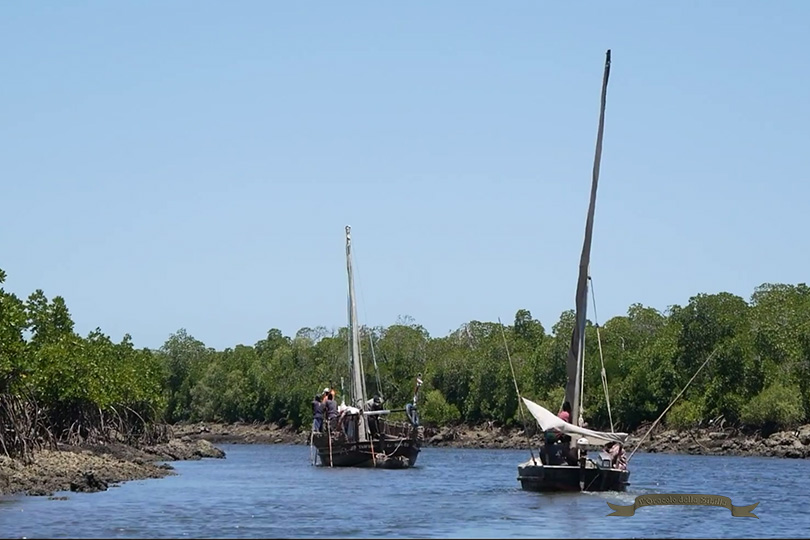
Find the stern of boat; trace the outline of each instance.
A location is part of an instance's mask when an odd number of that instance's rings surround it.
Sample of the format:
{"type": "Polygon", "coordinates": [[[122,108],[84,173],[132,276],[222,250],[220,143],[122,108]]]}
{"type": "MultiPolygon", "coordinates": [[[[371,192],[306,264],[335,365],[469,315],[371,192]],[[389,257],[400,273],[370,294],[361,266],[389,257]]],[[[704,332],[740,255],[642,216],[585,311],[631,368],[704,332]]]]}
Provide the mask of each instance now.
{"type": "Polygon", "coordinates": [[[599,467],[589,463],[587,467],[564,465],[545,465],[538,460],[531,459],[518,465],[518,480],[523,490],[539,492],[569,492],[586,491],[593,492],[616,491],[620,492],[625,491],[629,483],[630,472],[626,470],[599,467]]]}
{"type": "Polygon", "coordinates": [[[542,490],[543,482],[545,475],[545,468],[541,461],[534,458],[518,465],[518,480],[521,484],[522,489],[530,491],[538,491],[542,490]]]}

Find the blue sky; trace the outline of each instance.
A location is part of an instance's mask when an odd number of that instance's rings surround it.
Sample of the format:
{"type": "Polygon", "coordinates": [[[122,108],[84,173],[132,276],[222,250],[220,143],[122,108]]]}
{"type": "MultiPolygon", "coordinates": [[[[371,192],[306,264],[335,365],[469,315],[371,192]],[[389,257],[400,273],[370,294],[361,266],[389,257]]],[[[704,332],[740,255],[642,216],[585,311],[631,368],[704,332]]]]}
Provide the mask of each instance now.
{"type": "Polygon", "coordinates": [[[663,310],[698,293],[727,291],[747,298],[761,282],[806,282],[810,256],[804,239],[810,193],[808,27],[810,3],[719,1],[573,3],[531,2],[195,2],[17,2],[0,6],[0,210],[0,265],[8,274],[6,289],[25,297],[37,288],[65,298],[80,334],[99,327],[116,341],[129,332],[138,346],[158,347],[180,327],[215,348],[254,343],[275,326],[290,336],[303,327],[346,325],[345,224],[353,227],[361,323],[385,326],[408,314],[437,336],[472,320],[511,321],[516,310],[527,307],[549,330],[564,309],[572,309],[586,213],[605,49],[612,48],[613,57],[591,267],[600,323],[638,302],[663,310]]]}

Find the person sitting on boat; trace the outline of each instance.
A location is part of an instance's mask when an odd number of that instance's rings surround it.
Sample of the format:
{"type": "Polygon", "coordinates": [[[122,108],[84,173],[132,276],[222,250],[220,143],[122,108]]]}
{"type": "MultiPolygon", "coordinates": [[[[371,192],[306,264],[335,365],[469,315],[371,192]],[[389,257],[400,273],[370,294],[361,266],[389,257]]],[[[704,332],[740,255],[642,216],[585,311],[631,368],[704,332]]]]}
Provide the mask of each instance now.
{"type": "Polygon", "coordinates": [[[618,469],[623,470],[627,470],[627,457],[621,444],[612,441],[605,444],[605,450],[611,457],[612,467],[618,469]]]}
{"type": "Polygon", "coordinates": [[[557,416],[564,421],[570,423],[571,421],[571,406],[570,402],[566,401],[562,404],[562,408],[560,412],[558,412],[557,416]]]}
{"type": "MultiPolygon", "coordinates": [[[[560,412],[558,412],[557,416],[564,421],[570,423],[571,413],[571,406],[569,401],[565,401],[560,412]]],[[[554,429],[551,432],[555,440],[558,441],[567,442],[571,438],[562,432],[558,430],[554,429]]],[[[546,437],[550,439],[550,436],[546,437]]]]}
{"type": "Polygon", "coordinates": [[[316,394],[312,402],[313,412],[313,419],[312,432],[320,432],[322,428],[323,420],[323,412],[322,395],[316,394]]]}

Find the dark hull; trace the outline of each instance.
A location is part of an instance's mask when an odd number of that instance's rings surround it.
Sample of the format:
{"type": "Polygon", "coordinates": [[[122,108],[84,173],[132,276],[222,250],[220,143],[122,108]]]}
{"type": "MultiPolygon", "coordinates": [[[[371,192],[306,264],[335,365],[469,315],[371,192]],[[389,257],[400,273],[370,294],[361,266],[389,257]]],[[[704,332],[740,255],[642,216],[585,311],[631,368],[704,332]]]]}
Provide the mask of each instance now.
{"type": "Polygon", "coordinates": [[[518,466],[518,476],[522,489],[535,492],[588,491],[596,492],[603,491],[625,491],[629,483],[630,471],[611,468],[585,467],[566,465],[551,465],[533,464],[531,460],[518,466]]]}
{"type": "Polygon", "coordinates": [[[361,441],[352,440],[342,432],[335,433],[331,438],[327,433],[313,433],[312,445],[316,448],[321,466],[332,467],[372,467],[392,469],[397,469],[413,467],[416,463],[420,451],[423,438],[422,428],[387,423],[383,428],[384,434],[376,434],[371,440],[361,441]]]}
{"type": "Polygon", "coordinates": [[[324,466],[344,467],[408,468],[415,465],[420,451],[420,445],[415,441],[407,439],[392,440],[382,442],[378,440],[354,443],[333,441],[330,451],[327,439],[315,444],[318,452],[320,464],[324,466]]]}

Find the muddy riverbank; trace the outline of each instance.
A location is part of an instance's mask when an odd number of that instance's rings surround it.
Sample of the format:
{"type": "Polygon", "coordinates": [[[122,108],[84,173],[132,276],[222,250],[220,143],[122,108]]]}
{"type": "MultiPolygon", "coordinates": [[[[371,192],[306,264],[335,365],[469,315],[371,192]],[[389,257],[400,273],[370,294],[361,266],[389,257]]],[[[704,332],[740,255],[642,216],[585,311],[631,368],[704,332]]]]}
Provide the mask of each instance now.
{"type": "MultiPolygon", "coordinates": [[[[638,452],[680,454],[732,456],[759,456],[793,458],[810,458],[810,425],[805,425],[795,430],[778,432],[766,437],[755,434],[746,434],[730,429],[724,430],[698,429],[683,431],[658,428],[644,439],[648,429],[639,429],[628,437],[626,447],[630,452],[641,442],[638,452]]],[[[463,428],[443,428],[427,439],[427,445],[458,447],[491,448],[526,448],[529,442],[523,430],[509,430],[461,427],[463,428]]],[[[536,435],[531,438],[532,447],[538,447],[541,442],[540,437],[536,435]]]]}
{"type": "MultiPolygon", "coordinates": [[[[670,430],[660,426],[646,438],[639,448],[640,452],[683,454],[740,456],[763,456],[793,458],[810,458],[810,423],[794,430],[777,432],[766,437],[756,434],[747,434],[731,429],[720,430],[696,429],[685,431],[670,430]]],[[[196,424],[174,425],[175,435],[187,437],[191,440],[205,440],[212,443],[259,444],[309,444],[309,430],[297,430],[272,424],[256,424],[240,423],[230,424],[198,423],[196,424]]],[[[530,443],[522,429],[507,429],[487,425],[479,426],[462,425],[442,428],[425,427],[425,446],[462,448],[515,449],[527,448],[529,443],[536,447],[541,443],[540,435],[534,434],[530,443]]],[[[628,437],[627,448],[631,451],[645,435],[648,428],[642,427],[628,437]]]]}
{"type": "MultiPolygon", "coordinates": [[[[0,455],[0,495],[23,493],[31,495],[50,495],[63,491],[93,492],[102,491],[126,481],[162,477],[174,474],[170,461],[208,458],[224,458],[224,453],[215,444],[309,444],[308,430],[297,430],[272,424],[233,424],[195,423],[173,425],[174,438],[168,443],[139,449],[121,444],[68,446],[61,444],[57,450],[44,450],[36,453],[34,462],[27,465],[0,455]]],[[[699,429],[679,431],[659,427],[641,444],[640,451],[654,453],[736,456],[765,456],[800,459],[810,457],[810,424],[794,430],[777,432],[766,437],[755,434],[745,434],[731,429],[721,430],[699,429]]],[[[489,425],[477,426],[425,427],[425,447],[440,447],[495,449],[526,449],[529,443],[523,430],[501,428],[489,425]]],[[[643,428],[629,436],[627,450],[634,449],[647,430],[643,428]]],[[[540,445],[540,436],[535,434],[530,440],[534,449],[540,445]]]]}
{"type": "Polygon", "coordinates": [[[59,446],[57,450],[43,450],[35,453],[33,463],[28,464],[0,455],[0,495],[20,493],[31,495],[52,495],[59,491],[91,492],[104,491],[125,481],[164,477],[175,473],[171,465],[162,462],[170,461],[209,458],[224,458],[224,452],[205,440],[194,440],[187,437],[178,437],[167,443],[140,449],[117,443],[102,445],[59,446]]]}

